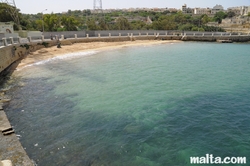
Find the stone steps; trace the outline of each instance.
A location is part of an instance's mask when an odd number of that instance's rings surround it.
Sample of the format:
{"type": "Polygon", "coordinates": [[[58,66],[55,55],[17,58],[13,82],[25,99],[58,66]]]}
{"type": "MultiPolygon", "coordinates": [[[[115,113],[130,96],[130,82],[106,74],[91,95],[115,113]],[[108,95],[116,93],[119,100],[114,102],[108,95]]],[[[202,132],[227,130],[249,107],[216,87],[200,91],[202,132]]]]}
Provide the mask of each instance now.
{"type": "Polygon", "coordinates": [[[16,132],[14,130],[13,128],[7,128],[9,129],[2,130],[2,132],[4,136],[9,135],[16,132]]]}

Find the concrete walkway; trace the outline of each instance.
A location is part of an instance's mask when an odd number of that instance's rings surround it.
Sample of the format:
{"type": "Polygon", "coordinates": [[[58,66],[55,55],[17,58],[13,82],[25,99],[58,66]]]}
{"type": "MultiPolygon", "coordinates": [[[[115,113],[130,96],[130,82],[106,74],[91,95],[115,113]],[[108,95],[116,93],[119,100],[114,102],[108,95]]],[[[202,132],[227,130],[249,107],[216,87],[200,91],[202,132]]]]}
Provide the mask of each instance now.
{"type": "Polygon", "coordinates": [[[3,109],[2,110],[1,102],[0,104],[0,166],[34,166],[34,164],[27,155],[21,144],[15,134],[14,131],[11,126],[3,109]]]}

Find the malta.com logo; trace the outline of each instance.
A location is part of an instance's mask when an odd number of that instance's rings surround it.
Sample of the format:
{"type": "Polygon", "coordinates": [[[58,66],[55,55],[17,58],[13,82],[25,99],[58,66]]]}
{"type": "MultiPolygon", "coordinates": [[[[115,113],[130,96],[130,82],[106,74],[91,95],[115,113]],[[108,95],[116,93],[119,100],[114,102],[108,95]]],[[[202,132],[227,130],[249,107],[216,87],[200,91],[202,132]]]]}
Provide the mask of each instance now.
{"type": "Polygon", "coordinates": [[[246,157],[224,157],[226,158],[218,157],[214,157],[213,154],[206,154],[205,156],[201,157],[190,157],[190,163],[193,164],[246,164],[246,157]]]}

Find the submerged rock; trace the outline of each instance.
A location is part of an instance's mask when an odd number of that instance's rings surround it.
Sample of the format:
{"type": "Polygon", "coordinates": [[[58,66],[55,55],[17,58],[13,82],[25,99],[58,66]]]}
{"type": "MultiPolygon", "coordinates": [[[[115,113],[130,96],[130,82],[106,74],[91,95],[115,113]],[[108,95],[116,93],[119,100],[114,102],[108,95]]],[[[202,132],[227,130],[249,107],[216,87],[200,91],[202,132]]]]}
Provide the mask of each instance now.
{"type": "Polygon", "coordinates": [[[1,94],[2,92],[6,92],[6,91],[10,90],[10,88],[6,88],[4,89],[0,89],[1,94]]]}
{"type": "Polygon", "coordinates": [[[126,132],[131,134],[135,134],[140,132],[141,128],[139,125],[133,124],[129,124],[124,127],[124,131],[126,131],[126,132]]]}
{"type": "Polygon", "coordinates": [[[0,98],[0,103],[2,103],[11,101],[11,99],[3,98],[1,100],[0,98]]]}
{"type": "Polygon", "coordinates": [[[12,160],[4,160],[0,162],[0,166],[12,166],[13,165],[11,161],[12,160]]]}
{"type": "Polygon", "coordinates": [[[18,84],[18,86],[23,87],[25,86],[25,83],[21,82],[18,84]]]}

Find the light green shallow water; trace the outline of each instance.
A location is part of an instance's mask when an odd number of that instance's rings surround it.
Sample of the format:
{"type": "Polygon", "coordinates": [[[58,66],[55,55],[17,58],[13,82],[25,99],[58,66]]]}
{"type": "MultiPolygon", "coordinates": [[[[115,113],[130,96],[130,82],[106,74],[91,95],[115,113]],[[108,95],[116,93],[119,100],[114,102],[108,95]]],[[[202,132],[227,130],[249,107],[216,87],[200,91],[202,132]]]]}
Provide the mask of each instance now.
{"type": "Polygon", "coordinates": [[[136,166],[140,165],[145,166],[149,165],[156,166],[178,166],[191,165],[188,160],[192,156],[203,156],[207,153],[222,157],[245,156],[249,159],[250,145],[250,124],[249,120],[250,112],[250,79],[249,75],[250,67],[250,49],[249,44],[186,43],[175,43],[171,44],[156,45],[144,47],[131,47],[97,53],[92,55],[50,61],[43,64],[31,66],[17,72],[15,77],[16,83],[23,82],[25,87],[15,86],[9,93],[13,99],[6,109],[8,116],[17,133],[21,135],[21,141],[30,157],[40,165],[79,165],[136,166]]]}

